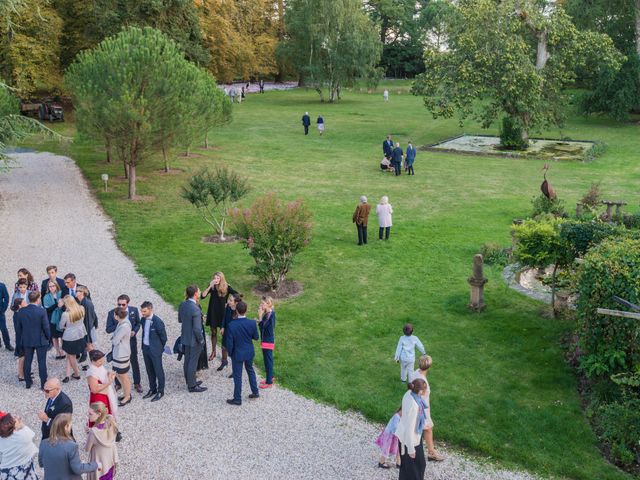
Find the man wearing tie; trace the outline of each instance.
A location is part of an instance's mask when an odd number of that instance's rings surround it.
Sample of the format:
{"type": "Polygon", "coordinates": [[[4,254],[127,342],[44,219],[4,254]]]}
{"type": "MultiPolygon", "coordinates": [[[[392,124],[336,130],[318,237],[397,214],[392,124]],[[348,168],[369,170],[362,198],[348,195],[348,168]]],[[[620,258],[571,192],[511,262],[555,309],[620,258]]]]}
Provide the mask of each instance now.
{"type": "Polygon", "coordinates": [[[61,296],[63,297],[67,295],[71,295],[72,297],[76,298],[76,290],[78,285],[75,274],[69,273],[64,276],[64,288],[62,289],[61,296]]]}
{"type": "MultiPolygon", "coordinates": [[[[128,319],[131,325],[131,330],[130,345],[131,351],[130,362],[133,375],[134,387],[138,393],[142,393],[140,369],[138,358],[137,334],[141,326],[139,313],[137,307],[129,306],[130,298],[127,294],[122,294],[117,299],[117,307],[127,308],[128,312],[128,319]]],[[[106,328],[106,333],[114,333],[118,324],[114,316],[115,308],[108,312],[106,328]]]]}
{"type": "Polygon", "coordinates": [[[184,351],[184,360],[183,369],[185,378],[189,392],[196,393],[207,391],[207,388],[202,386],[196,382],[196,370],[199,357],[202,351],[205,340],[203,333],[202,320],[202,312],[196,301],[200,298],[200,291],[197,285],[189,285],[186,290],[186,300],[180,304],[178,314],[178,320],[181,325],[181,340],[184,351]]]}
{"type": "Polygon", "coordinates": [[[40,292],[33,291],[28,293],[29,303],[30,304],[16,312],[14,317],[16,325],[16,344],[23,349],[25,358],[24,362],[24,376],[27,389],[31,388],[33,382],[31,378],[31,369],[34,353],[37,357],[40,381],[42,389],[47,379],[46,353],[48,349],[51,337],[48,318],[46,311],[40,304],[40,292]]]}
{"type": "Polygon", "coordinates": [[[233,399],[228,399],[227,403],[234,405],[242,405],[242,399],[241,395],[242,385],[242,368],[245,368],[249,378],[250,387],[252,392],[249,396],[251,400],[259,397],[259,392],[257,384],[256,376],[253,365],[254,351],[253,340],[259,340],[257,321],[246,318],[247,305],[244,301],[240,301],[236,305],[237,318],[228,324],[227,351],[232,360],[232,365],[234,385],[234,395],[233,399]]]}
{"type": "Polygon", "coordinates": [[[153,397],[151,401],[154,402],[159,400],[164,396],[165,384],[165,376],[162,363],[162,357],[167,338],[165,326],[162,320],[153,313],[153,303],[146,301],[141,304],[142,322],[142,348],[143,358],[149,381],[149,390],[143,397],[143,399],[153,397]]]}
{"type": "Polygon", "coordinates": [[[44,392],[47,402],[43,411],[38,412],[38,416],[42,423],[41,428],[43,440],[49,437],[50,430],[53,419],[59,414],[66,413],[73,414],[73,409],[72,402],[68,396],[61,390],[61,384],[58,378],[51,378],[44,384],[44,392]]]}

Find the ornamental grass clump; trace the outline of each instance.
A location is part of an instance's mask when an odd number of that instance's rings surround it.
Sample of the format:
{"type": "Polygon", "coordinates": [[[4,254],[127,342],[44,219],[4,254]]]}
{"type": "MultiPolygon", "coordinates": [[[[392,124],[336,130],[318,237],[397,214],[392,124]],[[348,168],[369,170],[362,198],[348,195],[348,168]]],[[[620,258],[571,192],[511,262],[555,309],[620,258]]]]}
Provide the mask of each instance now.
{"type": "Polygon", "coordinates": [[[251,207],[243,210],[235,209],[231,211],[231,217],[234,233],[245,241],[245,245],[254,259],[256,264],[250,268],[250,272],[256,275],[263,284],[276,293],[284,281],[293,263],[294,257],[309,244],[311,237],[312,221],[312,215],[302,200],[285,203],[278,199],[273,192],[257,199],[251,207]]]}

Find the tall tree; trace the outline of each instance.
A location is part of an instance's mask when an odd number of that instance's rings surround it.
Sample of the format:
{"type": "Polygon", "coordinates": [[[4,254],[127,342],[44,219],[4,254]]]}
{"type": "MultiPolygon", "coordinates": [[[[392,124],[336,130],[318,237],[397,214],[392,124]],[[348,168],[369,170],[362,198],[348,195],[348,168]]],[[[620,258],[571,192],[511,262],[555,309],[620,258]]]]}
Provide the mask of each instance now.
{"type": "Polygon", "coordinates": [[[604,68],[619,69],[622,58],[607,35],[593,32],[579,32],[561,7],[557,3],[520,0],[461,0],[456,7],[457,11],[447,27],[447,50],[443,51],[430,47],[425,52],[426,71],[414,85],[414,93],[424,95],[425,105],[435,117],[451,117],[458,111],[462,120],[470,116],[477,118],[485,129],[505,114],[521,131],[525,145],[532,129],[563,125],[567,100],[563,89],[574,81],[576,69],[588,65],[594,72],[604,68]]]}
{"type": "Polygon", "coordinates": [[[62,21],[46,0],[32,0],[28,2],[14,2],[13,13],[5,25],[0,40],[0,77],[4,78],[8,85],[16,89],[20,96],[26,97],[40,91],[58,91],[61,86],[61,77],[59,64],[60,46],[60,39],[62,31],[62,21]]]}
{"type": "Polygon", "coordinates": [[[362,4],[359,0],[293,0],[288,4],[285,18],[288,38],[282,46],[281,52],[317,91],[324,101],[323,89],[327,87],[329,103],[339,99],[341,88],[350,84],[358,77],[364,77],[380,60],[381,44],[375,27],[364,11],[362,4]]]}
{"type": "MultiPolygon", "coordinates": [[[[193,66],[184,58],[181,48],[173,41],[157,30],[148,27],[144,29],[129,27],[116,36],[104,40],[93,50],[81,52],[76,61],[67,71],[66,81],[74,96],[74,103],[77,107],[77,123],[97,138],[102,138],[106,130],[118,158],[128,167],[129,187],[128,199],[136,197],[136,167],[155,153],[161,150],[166,132],[158,124],[174,111],[183,111],[183,102],[190,100],[179,97],[183,87],[193,80],[193,66]],[[95,120],[94,115],[100,120],[99,125],[95,120]]],[[[176,123],[180,121],[180,116],[175,116],[176,123]]]]}

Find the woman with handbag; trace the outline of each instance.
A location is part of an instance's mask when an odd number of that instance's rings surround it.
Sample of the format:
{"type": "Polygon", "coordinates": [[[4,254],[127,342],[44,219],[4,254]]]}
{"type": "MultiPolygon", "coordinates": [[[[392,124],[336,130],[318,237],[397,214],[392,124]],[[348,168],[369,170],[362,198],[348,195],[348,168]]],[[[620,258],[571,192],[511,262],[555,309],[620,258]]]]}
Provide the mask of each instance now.
{"type": "Polygon", "coordinates": [[[62,300],[66,311],[62,312],[59,328],[63,329],[62,340],[62,350],[67,354],[66,371],[66,375],[61,382],[65,383],[69,382],[69,378],[71,371],[73,371],[72,378],[79,380],[80,378],[77,357],[82,355],[85,351],[87,344],[86,338],[87,332],[84,323],[85,312],[83,307],[77,303],[75,299],[70,295],[66,295],[62,300]]]}
{"type": "Polygon", "coordinates": [[[113,313],[118,324],[112,338],[112,368],[116,375],[122,387],[123,395],[120,399],[119,407],[124,406],[131,402],[132,398],[131,391],[131,381],[128,375],[130,368],[131,346],[130,341],[132,329],[131,324],[128,319],[129,314],[127,308],[121,307],[117,307],[113,313]]]}
{"type": "Polygon", "coordinates": [[[61,348],[62,341],[60,340],[64,331],[58,328],[60,323],[62,313],[62,309],[57,305],[61,297],[61,291],[57,282],[49,281],[47,285],[47,290],[42,299],[42,305],[46,310],[51,326],[50,328],[53,345],[57,353],[56,360],[64,359],[65,355],[61,348]]]}

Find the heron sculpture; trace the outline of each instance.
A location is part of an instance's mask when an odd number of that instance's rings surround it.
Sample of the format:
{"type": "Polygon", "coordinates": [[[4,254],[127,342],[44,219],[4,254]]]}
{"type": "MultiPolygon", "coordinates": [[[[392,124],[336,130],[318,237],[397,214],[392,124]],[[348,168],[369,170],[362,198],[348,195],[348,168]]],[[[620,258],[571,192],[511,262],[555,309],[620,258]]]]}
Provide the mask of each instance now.
{"type": "Polygon", "coordinates": [[[550,200],[556,200],[556,194],[553,188],[549,182],[546,177],[547,172],[550,167],[546,162],[543,167],[544,176],[544,180],[542,183],[540,188],[543,194],[550,200]]]}

